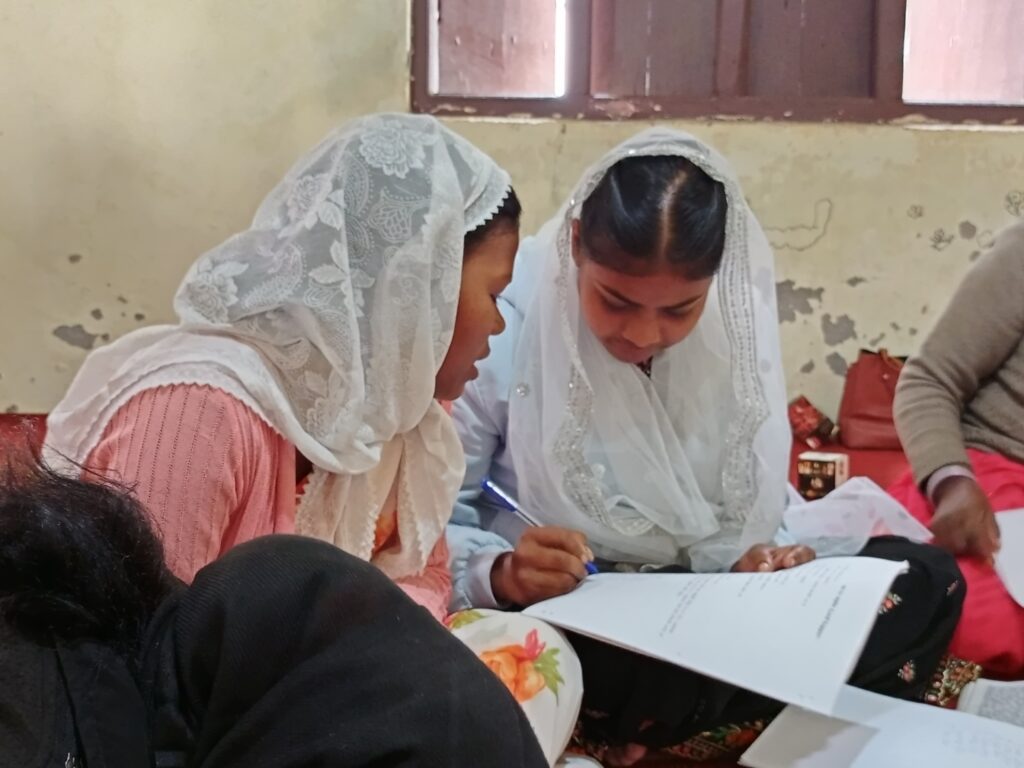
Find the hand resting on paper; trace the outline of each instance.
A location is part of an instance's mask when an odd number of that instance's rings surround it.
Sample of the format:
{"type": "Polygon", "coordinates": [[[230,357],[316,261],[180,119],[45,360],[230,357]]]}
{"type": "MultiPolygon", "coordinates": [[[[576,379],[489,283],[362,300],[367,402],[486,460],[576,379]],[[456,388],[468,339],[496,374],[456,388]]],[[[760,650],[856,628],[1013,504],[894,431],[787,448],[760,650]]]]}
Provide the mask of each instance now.
{"type": "Polygon", "coordinates": [[[770,572],[783,570],[807,563],[815,559],[817,553],[811,548],[804,545],[778,546],[766,544],[759,544],[751,547],[732,567],[732,571],[745,573],[754,572],[770,572]]]}
{"type": "Polygon", "coordinates": [[[930,527],[934,535],[933,543],[956,555],[972,555],[990,561],[1000,547],[999,531],[993,510],[987,496],[977,482],[972,477],[952,476],[940,482],[934,492],[935,511],[930,527]]]}
{"type": "Polygon", "coordinates": [[[491,571],[491,585],[494,596],[501,602],[523,607],[570,592],[587,576],[586,563],[592,561],[594,557],[583,534],[572,530],[546,526],[529,528],[523,533],[514,551],[500,555],[495,561],[491,571]]]}

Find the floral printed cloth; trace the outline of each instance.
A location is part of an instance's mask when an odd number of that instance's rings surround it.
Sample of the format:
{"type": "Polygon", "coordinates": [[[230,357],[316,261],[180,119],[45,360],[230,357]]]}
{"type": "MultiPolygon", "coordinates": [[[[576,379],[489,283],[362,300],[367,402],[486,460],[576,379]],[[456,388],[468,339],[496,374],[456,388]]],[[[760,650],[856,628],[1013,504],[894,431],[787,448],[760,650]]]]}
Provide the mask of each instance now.
{"type": "Polygon", "coordinates": [[[552,765],[561,757],[571,739],[582,702],[582,671],[576,654],[563,634],[552,626],[517,613],[483,610],[468,610],[451,615],[446,622],[452,633],[464,642],[502,680],[525,711],[546,756],[552,765]]]}

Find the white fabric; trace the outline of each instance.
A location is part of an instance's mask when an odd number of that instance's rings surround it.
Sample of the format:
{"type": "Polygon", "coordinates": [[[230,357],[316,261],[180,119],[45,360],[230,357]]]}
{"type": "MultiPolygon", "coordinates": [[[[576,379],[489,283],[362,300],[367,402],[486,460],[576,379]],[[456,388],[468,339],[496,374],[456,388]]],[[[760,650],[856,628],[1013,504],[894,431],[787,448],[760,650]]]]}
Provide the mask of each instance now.
{"type": "Polygon", "coordinates": [[[563,753],[569,744],[580,712],[583,694],[583,675],[579,658],[562,631],[540,620],[520,614],[487,610],[474,610],[454,615],[450,620],[452,633],[476,654],[507,686],[527,716],[549,765],[575,765],[572,761],[564,763],[558,758],[569,759],[563,753]],[[537,689],[541,678],[545,683],[537,689]]]}
{"type": "Polygon", "coordinates": [[[921,544],[932,539],[932,532],[917,520],[898,502],[873,481],[865,477],[856,477],[849,480],[823,498],[808,502],[801,499],[790,505],[784,516],[784,527],[779,537],[781,543],[802,543],[814,548],[819,557],[851,554],[859,550],[868,539],[875,536],[896,535],[921,544]]]}
{"type": "Polygon", "coordinates": [[[517,270],[534,274],[529,281],[515,280],[517,290],[535,291],[533,296],[515,295],[514,302],[527,311],[515,358],[507,440],[518,482],[518,500],[544,523],[579,529],[601,556],[651,562],[674,561],[678,549],[687,548],[695,570],[719,570],[731,566],[750,545],[772,540],[781,523],[785,506],[790,437],[778,335],[772,251],[724,158],[692,136],[657,127],[627,140],[585,173],[566,204],[521,254],[517,270]],[[611,166],[623,158],[643,155],[685,156],[725,186],[728,205],[725,252],[702,318],[689,338],[654,358],[650,380],[636,367],[615,361],[580,319],[576,268],[570,253],[570,227],[585,200],[611,166]]]}
{"type": "Polygon", "coordinates": [[[63,456],[80,463],[87,458],[118,408],[140,391],[167,384],[208,384],[236,396],[288,439],[316,467],[296,517],[296,530],[328,541],[366,560],[371,558],[377,518],[392,487],[397,482],[399,549],[380,553],[373,561],[393,578],[421,572],[448,519],[463,472],[462,451],[450,420],[433,398],[434,378],[451,342],[460,287],[464,235],[491,218],[509,191],[509,176],[472,145],[426,116],[376,115],[341,127],[299,161],[261,205],[250,228],[203,255],[188,272],[174,302],[182,325],[139,330],[89,356],[64,399],[50,416],[47,456],[52,463],[63,456]]]}

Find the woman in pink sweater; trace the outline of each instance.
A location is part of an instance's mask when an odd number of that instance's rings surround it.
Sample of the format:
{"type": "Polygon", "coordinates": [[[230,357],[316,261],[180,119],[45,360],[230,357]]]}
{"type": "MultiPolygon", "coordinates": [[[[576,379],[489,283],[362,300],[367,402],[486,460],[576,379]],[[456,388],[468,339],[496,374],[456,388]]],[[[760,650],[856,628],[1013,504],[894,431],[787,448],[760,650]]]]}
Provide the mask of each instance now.
{"type": "Polygon", "coordinates": [[[460,444],[449,417],[438,401],[456,398],[488,350],[488,337],[504,327],[493,300],[509,282],[518,241],[519,206],[507,174],[483,153],[430,118],[399,115],[366,117],[338,130],[298,162],[260,207],[250,228],[206,253],[190,269],[174,300],[181,325],[140,330],[91,355],[49,420],[49,450],[130,486],[153,516],[173,572],[188,583],[199,569],[239,543],[265,534],[298,532],[324,539],[377,565],[438,619],[445,615],[450,589],[444,529],[464,468],[460,444]]]}
{"type": "MultiPolygon", "coordinates": [[[[517,247],[520,207],[507,174],[482,152],[429,117],[378,114],[342,127],[300,160],[261,205],[250,228],[203,255],[190,269],[174,300],[181,324],[140,330],[90,354],[63,401],[49,417],[49,462],[63,458],[132,487],[160,532],[170,569],[185,581],[236,545],[266,534],[295,532],[324,540],[377,566],[438,620],[445,619],[452,587],[444,532],[466,467],[461,444],[442,402],[457,398],[489,349],[488,338],[505,327],[494,300],[509,283],[517,247]]],[[[463,616],[453,629],[505,681],[525,710],[550,762],[558,757],[569,738],[581,697],[578,662],[558,632],[533,620],[488,619],[467,630],[463,616]],[[517,643],[528,649],[523,674],[503,674],[502,662],[517,643]],[[548,678],[530,670],[537,659],[548,678]]]]}

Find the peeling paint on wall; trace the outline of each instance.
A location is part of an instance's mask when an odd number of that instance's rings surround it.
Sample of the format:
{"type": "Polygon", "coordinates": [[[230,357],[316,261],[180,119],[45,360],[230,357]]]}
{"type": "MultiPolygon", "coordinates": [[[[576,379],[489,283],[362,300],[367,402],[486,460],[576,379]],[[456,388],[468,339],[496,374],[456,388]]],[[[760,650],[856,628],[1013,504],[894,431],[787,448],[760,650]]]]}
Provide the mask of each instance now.
{"type": "Polygon", "coordinates": [[[836,375],[841,377],[845,377],[849,367],[847,362],[843,356],[837,352],[833,352],[826,357],[826,362],[831,371],[836,375]]]}
{"type": "Polygon", "coordinates": [[[931,246],[934,250],[939,251],[945,250],[955,239],[954,235],[949,234],[942,228],[937,228],[930,238],[931,246]]]}
{"type": "Polygon", "coordinates": [[[1020,217],[1024,216],[1024,191],[1018,190],[1013,190],[1007,193],[1005,200],[1005,207],[1008,213],[1015,216],[1020,217]]]}
{"type": "Polygon", "coordinates": [[[846,341],[857,338],[857,335],[854,320],[848,315],[842,315],[833,320],[831,314],[822,315],[821,324],[823,336],[826,345],[834,347],[846,341]]]}
{"type": "Polygon", "coordinates": [[[779,320],[783,323],[791,323],[796,321],[798,314],[809,315],[813,313],[814,309],[811,304],[813,300],[820,305],[825,289],[821,287],[815,288],[797,287],[794,280],[786,280],[776,284],[779,320]]]}
{"type": "Polygon", "coordinates": [[[54,329],[52,335],[71,346],[86,350],[91,350],[94,346],[98,335],[87,332],[81,324],[77,324],[72,326],[62,325],[54,329]]]}

